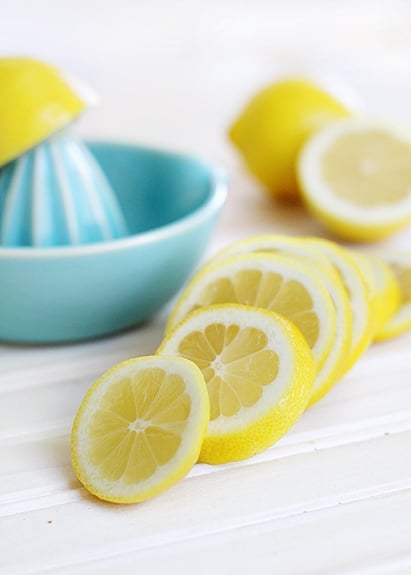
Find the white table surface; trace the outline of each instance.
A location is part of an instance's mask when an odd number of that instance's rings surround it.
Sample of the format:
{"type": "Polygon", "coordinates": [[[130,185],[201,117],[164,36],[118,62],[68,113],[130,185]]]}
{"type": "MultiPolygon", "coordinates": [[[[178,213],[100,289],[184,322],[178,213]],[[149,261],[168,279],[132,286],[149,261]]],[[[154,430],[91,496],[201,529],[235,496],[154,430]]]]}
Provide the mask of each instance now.
{"type": "MultiPolygon", "coordinates": [[[[86,389],[99,374],[120,360],[153,352],[161,339],[167,313],[167,307],[146,325],[102,340],[70,345],[34,347],[0,343],[0,571],[1,575],[146,573],[215,574],[352,575],[411,574],[411,334],[371,347],[352,370],[320,403],[309,409],[285,437],[265,453],[244,462],[222,466],[197,465],[183,481],[161,495],[140,505],[121,506],[99,502],[82,488],[71,469],[68,449],[71,421],[86,389]]],[[[0,53],[30,54],[49,60],[90,81],[101,95],[101,104],[84,116],[76,128],[81,136],[122,139],[197,154],[231,172],[231,185],[228,200],[207,255],[234,239],[259,232],[326,235],[303,210],[277,206],[268,199],[244,169],[225,138],[227,126],[249,94],[278,75],[305,72],[327,80],[336,77],[350,99],[349,85],[359,92],[368,113],[411,123],[411,3],[407,1],[298,1],[240,0],[104,1],[0,0],[0,53]]],[[[411,230],[371,248],[377,251],[389,246],[411,247],[411,230]]]]}

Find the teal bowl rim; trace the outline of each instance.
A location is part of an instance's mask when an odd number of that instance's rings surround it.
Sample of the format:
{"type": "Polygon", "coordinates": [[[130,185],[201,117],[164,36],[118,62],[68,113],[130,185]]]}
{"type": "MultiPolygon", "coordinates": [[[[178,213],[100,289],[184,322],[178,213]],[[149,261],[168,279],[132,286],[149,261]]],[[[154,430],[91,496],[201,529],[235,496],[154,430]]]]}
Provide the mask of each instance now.
{"type": "Polygon", "coordinates": [[[162,154],[179,159],[184,159],[198,161],[209,170],[212,180],[212,185],[209,198],[199,207],[188,214],[168,224],[163,225],[144,232],[105,242],[99,242],[92,244],[73,245],[41,248],[31,247],[0,247],[0,258],[12,258],[49,259],[65,257],[78,257],[121,250],[157,242],[180,233],[185,228],[191,228],[196,226],[198,222],[204,220],[210,215],[219,211],[224,204],[227,194],[227,175],[223,169],[215,167],[198,157],[189,154],[174,152],[163,148],[147,147],[125,142],[108,140],[85,140],[86,145],[109,145],[115,147],[132,149],[162,154]]]}

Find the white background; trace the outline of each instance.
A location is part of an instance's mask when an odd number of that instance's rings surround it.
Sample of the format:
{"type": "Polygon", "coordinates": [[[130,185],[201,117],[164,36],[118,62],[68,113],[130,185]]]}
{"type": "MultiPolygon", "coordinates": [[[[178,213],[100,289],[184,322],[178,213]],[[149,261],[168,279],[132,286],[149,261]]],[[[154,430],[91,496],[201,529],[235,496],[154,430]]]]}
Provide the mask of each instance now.
{"type": "Polygon", "coordinates": [[[194,0],[0,0],[0,53],[30,55],[45,59],[77,75],[96,89],[101,99],[100,106],[87,114],[80,122],[79,129],[83,134],[127,138],[138,142],[175,147],[219,158],[223,147],[225,128],[248,96],[259,87],[279,75],[303,72],[336,80],[357,90],[371,112],[410,120],[410,110],[407,90],[411,90],[411,3],[407,0],[210,0],[206,2],[194,0]]]}

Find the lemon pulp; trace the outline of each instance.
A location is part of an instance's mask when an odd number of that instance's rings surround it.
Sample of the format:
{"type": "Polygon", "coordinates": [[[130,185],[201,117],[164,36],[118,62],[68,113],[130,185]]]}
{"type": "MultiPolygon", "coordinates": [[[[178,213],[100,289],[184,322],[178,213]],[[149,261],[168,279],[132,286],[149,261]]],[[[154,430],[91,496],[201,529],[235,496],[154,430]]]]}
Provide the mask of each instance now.
{"type": "Polygon", "coordinates": [[[206,381],[210,398],[211,410],[210,420],[214,420],[220,416],[232,416],[238,413],[242,407],[249,407],[255,404],[262,396],[264,386],[272,382],[277,377],[279,366],[279,357],[275,351],[267,348],[268,339],[266,334],[260,329],[253,327],[244,328],[241,332],[238,325],[232,324],[226,326],[220,323],[211,323],[202,331],[194,331],[182,339],[178,346],[178,353],[195,362],[201,369],[206,381]]]}
{"type": "Polygon", "coordinates": [[[201,295],[200,304],[205,305],[228,302],[237,302],[280,312],[293,322],[301,330],[310,346],[314,347],[319,335],[319,319],[313,308],[313,300],[306,288],[299,282],[293,279],[286,279],[280,273],[264,272],[256,270],[244,270],[233,274],[230,278],[219,279],[207,285],[201,295]]]}
{"type": "Polygon", "coordinates": [[[264,309],[240,304],[227,303],[202,307],[190,313],[167,333],[157,352],[161,355],[176,354],[193,362],[199,367],[205,379],[210,400],[210,421],[200,453],[200,461],[214,464],[244,459],[262,451],[279,439],[296,421],[303,412],[311,395],[316,372],[312,353],[300,331],[286,318],[264,309]]]}
{"type": "Polygon", "coordinates": [[[148,356],[122,362],[101,376],[90,388],[82,402],[74,420],[71,438],[71,452],[73,468],[83,485],[92,493],[102,499],[122,503],[141,501],[159,493],[174,484],[186,474],[198,459],[204,435],[209,422],[209,401],[205,382],[200,370],[195,364],[183,358],[148,356]]]}
{"type": "Polygon", "coordinates": [[[134,483],[148,478],[155,472],[158,466],[167,463],[175,454],[181,442],[181,436],[186,426],[191,406],[190,397],[185,393],[182,378],[175,374],[168,374],[161,368],[140,371],[138,378],[124,377],[113,386],[102,399],[90,422],[89,431],[89,448],[90,460],[108,479],[115,480],[122,478],[125,483],[134,483]],[[141,403],[136,403],[134,398],[138,394],[144,398],[141,403]]]}
{"type": "Polygon", "coordinates": [[[370,130],[369,132],[346,134],[337,139],[324,155],[323,160],[324,179],[334,194],[348,201],[365,207],[382,205],[396,202],[402,200],[410,194],[411,186],[411,147],[388,134],[383,132],[370,130]]]}

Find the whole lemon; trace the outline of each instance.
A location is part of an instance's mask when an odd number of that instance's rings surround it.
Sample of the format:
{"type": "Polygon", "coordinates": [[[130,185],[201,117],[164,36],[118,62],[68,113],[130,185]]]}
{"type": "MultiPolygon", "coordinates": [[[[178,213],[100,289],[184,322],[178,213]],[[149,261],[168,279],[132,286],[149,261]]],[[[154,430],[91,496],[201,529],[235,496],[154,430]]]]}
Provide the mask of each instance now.
{"type": "Polygon", "coordinates": [[[303,79],[284,79],[266,87],[257,93],[248,103],[229,131],[230,140],[239,150],[249,169],[270,194],[281,199],[296,199],[300,197],[296,174],[296,160],[300,147],[311,134],[331,121],[351,115],[350,111],[332,95],[310,81],[303,79]]]}

